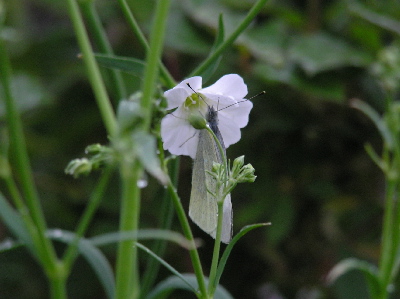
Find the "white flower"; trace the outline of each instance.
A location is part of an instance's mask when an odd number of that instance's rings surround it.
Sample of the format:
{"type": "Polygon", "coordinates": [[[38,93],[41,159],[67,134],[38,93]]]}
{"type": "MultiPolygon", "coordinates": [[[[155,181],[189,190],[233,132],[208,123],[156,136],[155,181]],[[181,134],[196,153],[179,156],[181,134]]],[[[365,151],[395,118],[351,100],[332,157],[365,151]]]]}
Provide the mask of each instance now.
{"type": "Polygon", "coordinates": [[[186,79],[173,88],[165,92],[164,95],[168,102],[167,110],[177,108],[174,112],[164,117],[161,123],[161,135],[163,142],[164,149],[175,155],[188,155],[194,159],[196,155],[199,134],[196,129],[192,127],[188,120],[190,113],[200,113],[204,118],[207,112],[207,106],[213,106],[218,112],[218,125],[226,148],[240,140],[241,135],[240,128],[247,126],[250,111],[253,106],[252,102],[243,100],[247,93],[247,87],[242,78],[236,74],[229,74],[220,78],[217,82],[210,86],[202,89],[202,78],[198,76],[186,79]],[[188,87],[187,83],[189,83],[192,90],[188,87]]]}

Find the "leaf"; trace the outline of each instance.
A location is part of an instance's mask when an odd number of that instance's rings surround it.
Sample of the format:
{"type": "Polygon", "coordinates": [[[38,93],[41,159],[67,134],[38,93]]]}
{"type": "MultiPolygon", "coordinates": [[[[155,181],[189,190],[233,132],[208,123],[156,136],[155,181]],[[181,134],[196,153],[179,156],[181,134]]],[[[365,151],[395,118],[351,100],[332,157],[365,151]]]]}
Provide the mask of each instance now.
{"type": "MultiPolygon", "coordinates": [[[[224,41],[225,37],[225,32],[223,19],[223,15],[221,14],[220,13],[219,20],[219,24],[217,33],[216,38],[214,42],[214,44],[210,52],[210,56],[224,41]]],[[[199,75],[203,77],[203,82],[205,82],[209,80],[209,79],[217,69],[222,58],[221,54],[202,74],[199,75]]]]}
{"type": "Polygon", "coordinates": [[[293,38],[291,46],[289,50],[289,55],[291,59],[299,64],[310,77],[320,72],[326,71],[348,66],[365,66],[371,62],[372,58],[367,53],[352,47],[343,40],[334,37],[324,33],[318,33],[310,35],[298,36],[293,38]]]}
{"type": "Polygon", "coordinates": [[[373,298],[377,298],[376,296],[379,294],[381,286],[380,287],[379,273],[377,267],[365,261],[359,260],[355,258],[349,258],[342,261],[335,265],[329,273],[327,277],[328,283],[333,283],[341,276],[350,271],[355,270],[360,270],[364,275],[369,287],[369,289],[373,298]]]}
{"type": "Polygon", "coordinates": [[[214,287],[218,285],[228,258],[234,246],[239,239],[252,230],[261,227],[271,225],[271,223],[258,223],[260,224],[256,224],[248,225],[242,228],[239,233],[234,236],[234,237],[227,246],[219,262],[216,275],[215,282],[212,283],[214,287]]]}
{"type": "Polygon", "coordinates": [[[144,70],[145,66],[145,62],[141,60],[133,58],[112,55],[102,54],[95,54],[95,58],[100,65],[105,67],[123,71],[139,77],[142,77],[144,70]]]}
{"type": "MultiPolygon", "coordinates": [[[[109,298],[113,298],[114,294],[115,287],[114,276],[112,268],[108,261],[102,252],[97,248],[88,240],[84,238],[80,238],[78,242],[78,247],[79,251],[91,266],[94,271],[99,279],[105,290],[109,298]]],[[[52,239],[65,243],[69,244],[75,241],[76,235],[75,233],[59,229],[52,229],[47,231],[47,236],[52,239]]]]}
{"type": "Polygon", "coordinates": [[[18,242],[14,240],[8,238],[4,240],[0,243],[0,253],[3,252],[12,250],[18,248],[22,246],[24,246],[24,244],[20,242],[18,242]]]}
{"type": "Polygon", "coordinates": [[[158,261],[170,271],[177,277],[181,279],[195,294],[196,290],[189,281],[188,282],[182,274],[181,274],[174,268],[164,260],[148,248],[145,246],[139,243],[136,243],[136,246],[144,251],[150,255],[158,261]]]}
{"type": "Polygon", "coordinates": [[[35,254],[35,251],[31,237],[21,217],[12,207],[3,196],[0,192],[0,217],[11,232],[24,244],[30,249],[33,254],[35,254]]]}
{"type": "Polygon", "coordinates": [[[194,245],[196,248],[198,244],[193,244],[182,235],[178,233],[169,230],[153,229],[142,229],[137,232],[120,232],[108,233],[104,234],[94,237],[90,238],[91,244],[97,246],[101,246],[106,245],[112,243],[117,243],[123,240],[129,240],[136,239],[140,240],[157,239],[161,239],[169,241],[176,243],[181,246],[188,249],[192,249],[194,245]]]}
{"type": "Polygon", "coordinates": [[[146,170],[148,172],[159,181],[162,185],[167,185],[168,181],[168,177],[161,168],[159,160],[156,153],[156,141],[155,137],[139,130],[132,135],[135,144],[138,157],[142,165],[146,170]]]}
{"type": "MultiPolygon", "coordinates": [[[[190,291],[193,289],[198,289],[198,286],[196,278],[194,274],[186,273],[182,275],[186,281],[190,283],[192,287],[190,287],[178,277],[174,276],[169,277],[163,281],[158,284],[153,290],[145,299],[152,299],[165,298],[172,292],[177,289],[190,291]]],[[[215,299],[233,299],[233,298],[226,289],[219,285],[218,286],[215,293],[213,297],[215,299]]],[[[206,283],[208,283],[208,279],[206,279],[206,283]]]]}
{"type": "Polygon", "coordinates": [[[373,122],[380,133],[385,143],[387,144],[389,149],[393,149],[394,143],[394,141],[390,131],[386,124],[384,120],[379,114],[376,110],[375,110],[369,105],[367,103],[357,99],[351,101],[351,106],[361,111],[370,118],[372,122],[373,122]]]}
{"type": "Polygon", "coordinates": [[[362,5],[358,3],[354,2],[349,5],[349,8],[350,12],[380,27],[393,32],[399,35],[400,35],[400,22],[399,22],[394,19],[387,17],[387,16],[376,13],[366,8],[362,5]]]}

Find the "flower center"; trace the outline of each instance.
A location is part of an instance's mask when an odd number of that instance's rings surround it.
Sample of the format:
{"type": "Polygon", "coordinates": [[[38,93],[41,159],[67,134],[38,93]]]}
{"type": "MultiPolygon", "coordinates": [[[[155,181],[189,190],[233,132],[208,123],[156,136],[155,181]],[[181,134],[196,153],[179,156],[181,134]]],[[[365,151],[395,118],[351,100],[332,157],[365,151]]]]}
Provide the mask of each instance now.
{"type": "Polygon", "coordinates": [[[184,108],[190,113],[197,112],[202,112],[206,111],[206,104],[204,100],[206,98],[200,94],[197,94],[195,93],[186,98],[185,102],[183,104],[184,108]]]}

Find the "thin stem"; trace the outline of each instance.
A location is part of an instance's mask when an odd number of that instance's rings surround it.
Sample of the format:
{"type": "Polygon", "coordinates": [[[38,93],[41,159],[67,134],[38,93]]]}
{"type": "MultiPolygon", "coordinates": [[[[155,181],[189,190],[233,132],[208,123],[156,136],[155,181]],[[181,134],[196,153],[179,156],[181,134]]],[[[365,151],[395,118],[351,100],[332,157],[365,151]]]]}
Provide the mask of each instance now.
{"type": "MultiPolygon", "coordinates": [[[[147,52],[149,52],[150,48],[146,38],[142,32],[136,20],[130,10],[128,5],[125,0],[118,0],[118,2],[125,17],[128,23],[132,30],[135,34],[142,46],[146,51],[147,52]]],[[[165,82],[168,88],[173,88],[176,84],[176,82],[170,74],[163,64],[161,60],[158,60],[161,75],[165,82]]]]}
{"type": "Polygon", "coordinates": [[[207,291],[203,271],[197,249],[195,248],[195,244],[192,232],[182,204],[174,186],[170,181],[167,187],[167,189],[173,201],[177,215],[181,225],[183,232],[185,236],[192,244],[191,248],[189,252],[191,258],[192,264],[199,287],[199,292],[202,298],[207,298],[207,291]]]}
{"type": "Polygon", "coordinates": [[[161,56],[163,45],[167,18],[170,5],[170,0],[164,0],[162,1],[158,1],[155,10],[155,14],[152,27],[150,41],[150,47],[147,52],[146,67],[144,72],[144,76],[142,89],[143,95],[141,101],[141,105],[143,109],[144,117],[144,122],[143,126],[147,131],[150,127],[152,116],[152,110],[153,98],[158,77],[159,69],[159,63],[161,56]]]}
{"type": "MultiPolygon", "coordinates": [[[[209,278],[208,293],[212,297],[215,290],[215,288],[214,287],[219,260],[220,248],[222,231],[223,219],[223,206],[224,202],[222,201],[217,201],[218,205],[218,219],[216,236],[214,244],[213,255],[210,272],[209,278]]],[[[221,193],[220,191],[219,194],[221,193]]]]}
{"type": "Polygon", "coordinates": [[[94,57],[93,52],[83,21],[79,8],[75,0],[67,0],[69,12],[81,50],[83,54],[83,59],[87,69],[88,75],[104,124],[110,137],[114,137],[117,130],[117,125],[114,112],[111,104],[103,81],[100,72],[99,68],[94,57]]]}
{"type": "MultiPolygon", "coordinates": [[[[88,26],[93,35],[93,38],[101,53],[113,55],[113,50],[107,38],[106,34],[104,30],[97,12],[94,6],[94,1],[79,1],[82,13],[84,16],[88,26]]],[[[109,76],[110,82],[111,87],[116,98],[117,102],[122,99],[126,97],[126,89],[120,71],[112,69],[107,69],[106,72],[109,76]]]]}
{"type": "MultiPolygon", "coordinates": [[[[119,231],[137,233],[139,226],[140,202],[140,190],[137,185],[142,173],[141,167],[137,161],[133,166],[131,163],[121,163],[122,197],[120,223],[119,231]]],[[[116,272],[116,299],[136,298],[140,295],[139,285],[137,253],[137,249],[135,245],[137,238],[131,238],[133,239],[120,241],[118,246],[116,272]]]]}
{"type": "Polygon", "coordinates": [[[231,46],[241,33],[248,27],[251,22],[263,7],[269,0],[260,0],[254,4],[254,5],[243,20],[227,39],[199,66],[193,71],[190,73],[189,77],[200,75],[230,46],[231,46]]]}
{"type": "Polygon", "coordinates": [[[92,193],[87,206],[80,220],[76,230],[74,242],[70,243],[64,255],[63,260],[67,271],[70,271],[71,266],[76,258],[78,250],[78,245],[79,241],[84,235],[103,197],[107,187],[113,171],[112,167],[107,167],[101,177],[99,182],[95,189],[92,193]]]}
{"type": "MultiPolygon", "coordinates": [[[[41,261],[49,279],[52,275],[56,275],[57,269],[54,268],[57,261],[57,257],[51,242],[45,235],[47,229],[44,215],[40,204],[40,200],[34,183],[26,146],[25,138],[23,132],[22,123],[11,89],[11,64],[3,41],[0,37],[0,64],[2,69],[0,73],[0,80],[3,86],[4,97],[5,101],[7,122],[9,130],[10,146],[10,150],[15,154],[15,165],[16,171],[20,179],[22,188],[26,199],[26,204],[33,223],[26,223],[30,225],[29,230],[31,234],[36,233],[32,236],[36,242],[36,246],[37,254],[41,257],[41,261]]],[[[26,206],[22,204],[22,197],[17,198],[21,209],[26,206]]]]}

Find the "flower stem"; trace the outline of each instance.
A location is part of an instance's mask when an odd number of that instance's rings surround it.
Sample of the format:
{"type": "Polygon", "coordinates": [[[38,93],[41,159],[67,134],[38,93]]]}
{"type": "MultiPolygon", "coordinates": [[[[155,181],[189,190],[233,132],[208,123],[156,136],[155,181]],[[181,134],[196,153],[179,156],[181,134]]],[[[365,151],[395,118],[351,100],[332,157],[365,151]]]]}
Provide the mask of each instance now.
{"type": "MultiPolygon", "coordinates": [[[[137,233],[139,226],[140,202],[140,190],[137,183],[143,173],[140,165],[137,161],[133,165],[130,163],[121,163],[122,197],[120,223],[119,231],[137,233]]],[[[133,238],[129,240],[121,240],[118,246],[116,272],[116,299],[136,298],[140,295],[139,285],[137,253],[137,249],[135,246],[137,239],[133,238]]]]}
{"type": "Polygon", "coordinates": [[[231,46],[241,33],[248,27],[251,22],[263,7],[269,0],[258,0],[250,10],[246,16],[243,20],[227,39],[218,47],[215,50],[209,57],[188,76],[189,77],[200,75],[230,46],[231,46]]]}
{"type": "Polygon", "coordinates": [[[181,225],[183,232],[185,236],[192,244],[191,248],[189,252],[191,258],[192,264],[195,274],[199,288],[199,291],[201,298],[207,298],[207,291],[203,271],[197,249],[195,248],[195,244],[192,232],[187,218],[179,197],[173,184],[170,181],[167,188],[170,195],[173,201],[177,215],[181,225]]]}
{"type": "Polygon", "coordinates": [[[79,8],[75,0],[67,0],[69,12],[81,50],[83,55],[83,59],[87,69],[88,75],[101,115],[108,134],[111,138],[116,135],[117,125],[114,112],[111,104],[97,64],[94,57],[92,48],[89,40],[79,8]]]}
{"type": "Polygon", "coordinates": [[[69,272],[73,263],[77,256],[79,239],[84,235],[98,207],[105,191],[113,171],[112,166],[105,169],[96,188],[92,193],[87,206],[81,218],[77,227],[75,235],[75,239],[68,247],[64,254],[63,260],[65,265],[66,270],[69,272]]]}
{"type": "MultiPolygon", "coordinates": [[[[22,123],[11,89],[11,64],[5,46],[3,39],[0,38],[0,64],[2,69],[0,73],[0,80],[3,86],[3,90],[6,109],[6,115],[10,138],[10,150],[15,154],[15,165],[16,171],[19,177],[29,213],[29,217],[25,216],[26,212],[25,205],[14,184],[8,185],[15,189],[13,197],[18,205],[32,238],[36,245],[33,254],[38,256],[50,281],[53,275],[57,275],[57,267],[56,269],[57,257],[52,242],[44,235],[47,228],[44,215],[40,204],[40,200],[34,183],[23,132],[22,123]]],[[[10,177],[8,183],[12,182],[10,177]]]]}
{"type": "Polygon", "coordinates": [[[164,39],[167,18],[170,5],[170,0],[164,0],[162,1],[157,1],[150,40],[150,46],[147,52],[147,56],[142,89],[143,95],[141,101],[141,105],[143,109],[144,117],[144,122],[143,126],[147,131],[151,125],[152,113],[153,95],[154,97],[159,71],[159,63],[161,56],[164,39]]]}
{"type": "MultiPolygon", "coordinates": [[[[147,41],[131,11],[128,5],[125,0],[117,0],[125,17],[128,23],[132,30],[133,31],[144,49],[148,52],[150,51],[150,46],[147,41]]],[[[176,82],[165,67],[162,62],[159,58],[158,62],[160,69],[160,73],[166,84],[168,88],[173,88],[176,84],[176,82]]]]}
{"type": "MultiPolygon", "coordinates": [[[[82,1],[79,2],[82,13],[83,14],[89,28],[93,35],[93,38],[101,53],[113,55],[113,50],[109,42],[102,26],[101,21],[96,10],[94,6],[94,1],[82,1]]],[[[127,96],[125,86],[120,72],[116,70],[112,69],[107,69],[106,72],[109,76],[110,86],[117,101],[121,100],[127,96]]]]}

